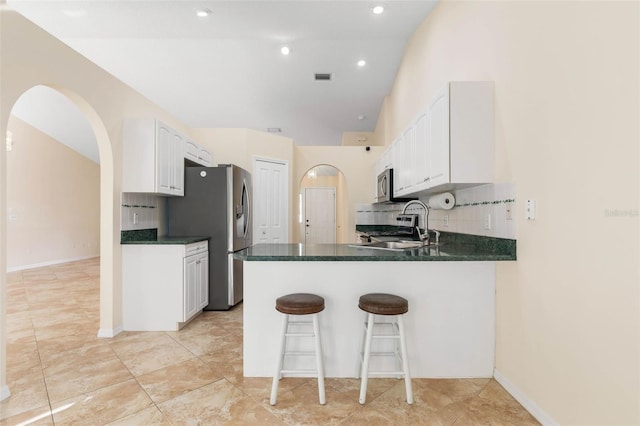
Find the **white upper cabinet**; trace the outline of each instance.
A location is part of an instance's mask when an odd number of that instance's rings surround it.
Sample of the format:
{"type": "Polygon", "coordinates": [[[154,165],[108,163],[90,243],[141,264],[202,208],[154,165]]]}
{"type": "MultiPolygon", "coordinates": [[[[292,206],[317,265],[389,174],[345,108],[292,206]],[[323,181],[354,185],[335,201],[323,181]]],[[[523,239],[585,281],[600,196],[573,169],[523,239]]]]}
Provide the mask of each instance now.
{"type": "Polygon", "coordinates": [[[450,143],[449,86],[446,86],[437,93],[431,101],[427,110],[427,140],[429,155],[427,161],[427,171],[429,187],[449,183],[450,169],[450,143]]]}
{"type": "Polygon", "coordinates": [[[184,136],[170,127],[155,119],[129,119],[124,122],[123,137],[123,192],[151,193],[184,196],[184,136]]]}
{"type": "Polygon", "coordinates": [[[440,189],[459,188],[491,183],[494,178],[494,82],[450,82],[446,88],[438,94],[430,104],[428,113],[431,117],[430,121],[431,155],[430,153],[431,185],[440,189]]]}
{"type": "Polygon", "coordinates": [[[425,109],[419,113],[416,117],[392,144],[395,156],[394,165],[394,196],[415,196],[421,193],[439,192],[489,183],[493,181],[494,171],[494,102],[492,82],[450,82],[435,94],[425,109]]]}
{"type": "Polygon", "coordinates": [[[211,152],[202,146],[193,141],[189,139],[185,139],[185,143],[184,158],[187,160],[199,165],[209,167],[213,165],[212,156],[211,152]]]}

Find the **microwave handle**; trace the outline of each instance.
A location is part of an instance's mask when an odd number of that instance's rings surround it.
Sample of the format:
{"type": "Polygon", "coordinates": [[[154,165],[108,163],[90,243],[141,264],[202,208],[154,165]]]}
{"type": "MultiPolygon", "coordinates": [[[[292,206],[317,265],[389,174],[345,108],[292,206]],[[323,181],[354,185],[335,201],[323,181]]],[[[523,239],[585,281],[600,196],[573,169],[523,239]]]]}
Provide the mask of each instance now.
{"type": "Polygon", "coordinates": [[[384,198],[387,194],[387,190],[388,186],[387,185],[387,175],[383,175],[380,180],[379,183],[379,191],[380,193],[384,198]]]}

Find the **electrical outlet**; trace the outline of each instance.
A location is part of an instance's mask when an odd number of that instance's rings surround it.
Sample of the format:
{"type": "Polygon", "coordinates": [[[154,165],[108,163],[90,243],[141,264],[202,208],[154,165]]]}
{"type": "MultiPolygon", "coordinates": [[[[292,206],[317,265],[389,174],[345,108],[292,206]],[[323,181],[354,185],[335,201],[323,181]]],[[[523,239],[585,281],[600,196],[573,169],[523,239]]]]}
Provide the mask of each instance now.
{"type": "Polygon", "coordinates": [[[449,215],[444,215],[443,222],[444,220],[444,226],[448,227],[449,225],[449,215]]]}
{"type": "Polygon", "coordinates": [[[135,212],[133,214],[133,224],[138,224],[139,220],[139,214],[135,212]]]}
{"type": "Polygon", "coordinates": [[[491,228],[491,215],[490,213],[486,213],[484,217],[484,229],[486,230],[490,230],[491,228]]]}

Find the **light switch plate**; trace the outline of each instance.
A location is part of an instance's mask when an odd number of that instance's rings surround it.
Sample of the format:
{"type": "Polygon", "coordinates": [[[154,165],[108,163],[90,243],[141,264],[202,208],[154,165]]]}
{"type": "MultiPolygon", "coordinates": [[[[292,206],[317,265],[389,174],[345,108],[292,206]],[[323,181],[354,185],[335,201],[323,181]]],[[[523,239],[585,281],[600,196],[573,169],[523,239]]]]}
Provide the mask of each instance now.
{"type": "Polygon", "coordinates": [[[484,217],[484,229],[486,230],[490,230],[491,228],[491,215],[490,213],[486,213],[484,217]]]}
{"type": "Polygon", "coordinates": [[[535,218],[535,200],[531,199],[528,199],[526,203],[526,207],[525,211],[527,220],[534,220],[535,218]]]}

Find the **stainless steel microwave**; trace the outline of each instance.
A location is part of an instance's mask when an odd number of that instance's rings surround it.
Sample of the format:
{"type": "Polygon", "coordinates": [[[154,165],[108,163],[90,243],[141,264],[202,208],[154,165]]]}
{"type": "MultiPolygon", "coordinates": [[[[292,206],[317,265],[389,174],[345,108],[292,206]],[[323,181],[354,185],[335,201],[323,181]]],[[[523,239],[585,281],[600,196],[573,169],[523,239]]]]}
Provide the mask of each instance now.
{"type": "Polygon", "coordinates": [[[377,182],[377,187],[376,202],[381,203],[401,202],[410,201],[416,198],[402,198],[394,197],[393,192],[394,192],[393,179],[393,169],[391,168],[385,170],[378,175],[377,182]]]}

